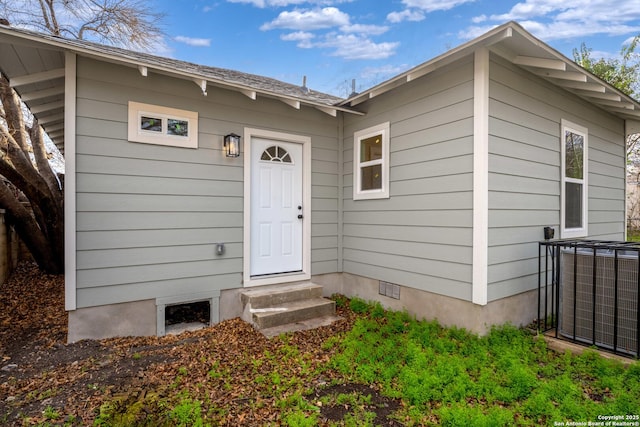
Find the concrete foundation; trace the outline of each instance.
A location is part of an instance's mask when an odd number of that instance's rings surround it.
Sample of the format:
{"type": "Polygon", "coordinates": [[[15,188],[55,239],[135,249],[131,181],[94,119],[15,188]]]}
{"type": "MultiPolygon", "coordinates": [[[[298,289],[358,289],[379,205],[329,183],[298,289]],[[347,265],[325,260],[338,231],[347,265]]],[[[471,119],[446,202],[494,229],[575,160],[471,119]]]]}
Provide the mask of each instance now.
{"type": "MultiPolygon", "coordinates": [[[[477,305],[470,302],[407,287],[401,285],[398,299],[380,294],[380,281],[347,273],[331,273],[312,277],[312,282],[323,286],[323,296],[327,297],[337,293],[352,297],[358,297],[366,301],[379,301],[386,309],[405,310],[419,319],[431,320],[436,319],[444,326],[457,326],[482,335],[488,332],[492,325],[510,323],[519,326],[530,324],[537,316],[537,291],[534,290],[491,302],[484,306],[477,305]]],[[[152,336],[158,333],[157,301],[153,300],[141,301],[79,309],[69,312],[69,326],[68,341],[73,342],[83,339],[97,339],[120,336],[152,336]]],[[[212,304],[212,323],[229,319],[246,316],[240,294],[248,288],[239,288],[219,291],[219,308],[212,304]],[[216,320],[213,311],[217,309],[219,316],[216,320]]],[[[265,290],[279,285],[259,287],[265,290]]]]}
{"type": "Polygon", "coordinates": [[[68,342],[72,343],[84,339],[98,339],[125,336],[156,336],[156,305],[155,300],[145,300],[133,302],[77,309],[69,312],[68,333],[68,342]]]}
{"type": "Polygon", "coordinates": [[[379,301],[385,308],[399,311],[406,310],[418,319],[437,320],[442,326],[455,326],[464,328],[472,332],[484,335],[489,331],[492,325],[510,323],[517,326],[521,326],[531,323],[537,316],[537,290],[530,291],[488,303],[484,306],[477,305],[470,302],[407,287],[400,286],[400,299],[395,299],[379,294],[379,281],[347,273],[335,274],[313,276],[313,282],[324,286],[325,295],[340,293],[349,297],[358,297],[366,301],[379,301]]]}

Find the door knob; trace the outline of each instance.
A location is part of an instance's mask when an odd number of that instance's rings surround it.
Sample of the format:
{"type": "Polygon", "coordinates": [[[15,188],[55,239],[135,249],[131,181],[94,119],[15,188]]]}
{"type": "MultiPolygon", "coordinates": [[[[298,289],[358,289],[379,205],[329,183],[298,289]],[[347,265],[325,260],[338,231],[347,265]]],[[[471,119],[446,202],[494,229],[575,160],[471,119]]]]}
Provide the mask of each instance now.
{"type": "Polygon", "coordinates": [[[301,215],[300,213],[298,216],[298,219],[302,219],[303,217],[302,213],[301,215]]]}

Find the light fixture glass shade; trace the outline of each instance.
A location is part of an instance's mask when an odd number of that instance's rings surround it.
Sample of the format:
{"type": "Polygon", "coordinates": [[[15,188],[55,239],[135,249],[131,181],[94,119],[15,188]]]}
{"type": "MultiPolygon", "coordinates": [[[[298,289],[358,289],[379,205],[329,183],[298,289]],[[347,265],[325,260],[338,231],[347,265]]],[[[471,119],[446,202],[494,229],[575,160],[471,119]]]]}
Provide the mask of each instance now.
{"type": "Polygon", "coordinates": [[[230,133],[224,137],[224,149],[226,157],[239,157],[240,153],[240,136],[234,133],[230,133]]]}

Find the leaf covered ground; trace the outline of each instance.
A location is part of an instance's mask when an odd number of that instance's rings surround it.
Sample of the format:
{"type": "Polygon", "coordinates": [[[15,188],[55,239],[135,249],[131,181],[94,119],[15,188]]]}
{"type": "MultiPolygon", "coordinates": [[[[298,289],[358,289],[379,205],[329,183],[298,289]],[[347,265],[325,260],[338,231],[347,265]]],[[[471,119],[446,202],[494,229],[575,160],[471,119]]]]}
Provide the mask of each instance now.
{"type": "Polygon", "coordinates": [[[527,332],[507,325],[495,328],[483,338],[455,328],[443,328],[435,322],[417,321],[405,312],[388,312],[379,305],[335,295],[340,320],[329,326],[268,339],[237,318],[201,330],[168,337],[122,338],[66,344],[66,316],[63,305],[63,277],[42,275],[33,264],[23,264],[9,282],[0,286],[0,425],[195,426],[213,425],[242,426],[284,425],[293,426],[389,426],[418,425],[471,426],[551,425],[570,422],[597,422],[599,416],[625,416],[640,426],[640,361],[625,366],[588,351],[579,356],[559,354],[547,348],[544,339],[535,339],[527,332]]]}
{"type": "MultiPolygon", "coordinates": [[[[219,425],[252,425],[281,424],[287,407],[286,401],[300,396],[290,396],[294,382],[306,389],[316,387],[320,390],[334,379],[319,372],[335,350],[324,342],[352,328],[354,316],[349,310],[339,309],[342,320],[329,326],[269,340],[239,319],[232,319],[204,329],[175,336],[86,340],[66,345],[66,313],[64,309],[64,277],[40,274],[35,264],[25,263],[20,265],[9,281],[0,286],[0,425],[157,425],[160,421],[170,425],[195,425],[203,416],[219,425]]],[[[325,410],[328,420],[337,417],[330,404],[325,410]]],[[[381,407],[388,408],[389,404],[382,402],[381,407]]]]}

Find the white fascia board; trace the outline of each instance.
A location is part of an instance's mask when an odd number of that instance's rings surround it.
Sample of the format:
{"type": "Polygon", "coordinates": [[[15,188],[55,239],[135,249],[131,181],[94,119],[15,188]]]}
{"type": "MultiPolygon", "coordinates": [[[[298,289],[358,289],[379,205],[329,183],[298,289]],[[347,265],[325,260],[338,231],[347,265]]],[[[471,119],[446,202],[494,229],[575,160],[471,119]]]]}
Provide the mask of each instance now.
{"type": "Polygon", "coordinates": [[[488,203],[488,153],[489,131],[489,50],[485,47],[475,50],[474,63],[474,125],[473,148],[473,232],[472,291],[472,303],[486,306],[488,298],[488,218],[489,214],[488,203]]]}
{"type": "Polygon", "coordinates": [[[459,59],[471,54],[478,48],[491,46],[513,36],[513,29],[509,26],[513,23],[507,23],[490,31],[476,39],[469,41],[434,58],[409,70],[366,91],[342,102],[338,105],[346,105],[355,106],[400,85],[418,78],[445,66],[459,59]]]}
{"type": "MultiPolygon", "coordinates": [[[[139,72],[143,67],[148,72],[155,70],[163,74],[182,79],[193,79],[199,80],[206,79],[209,84],[214,84],[226,88],[240,92],[253,99],[255,95],[247,95],[254,93],[281,100],[290,98],[276,92],[265,90],[257,90],[248,86],[211,77],[180,70],[159,64],[147,63],[142,63],[139,58],[133,58],[106,52],[102,52],[82,46],[71,44],[62,40],[43,38],[40,36],[14,32],[10,29],[6,30],[0,28],[0,34],[6,34],[12,36],[54,47],[79,55],[99,60],[105,61],[136,68],[139,72]]],[[[342,106],[343,104],[330,105],[309,100],[300,100],[298,101],[302,105],[316,106],[334,108],[338,111],[361,116],[365,114],[342,106]]],[[[59,78],[64,76],[64,69],[61,69],[59,78]]]]}
{"type": "Polygon", "coordinates": [[[69,52],[65,52],[65,127],[65,186],[64,197],[65,247],[65,311],[75,310],[77,305],[76,296],[76,172],[76,140],[75,136],[76,122],[76,54],[69,52]]]}

